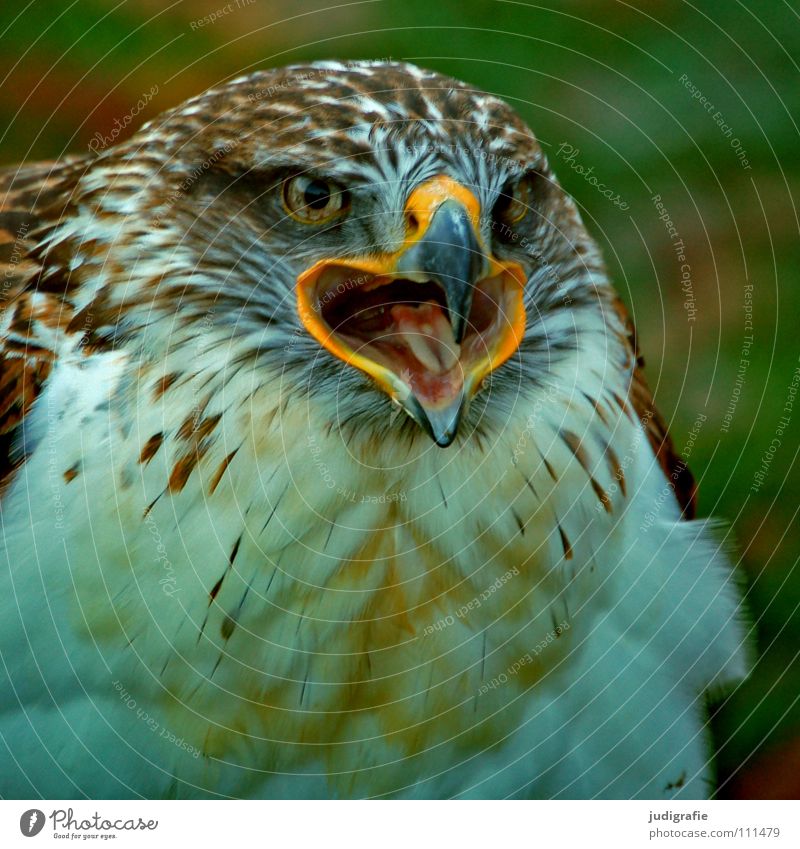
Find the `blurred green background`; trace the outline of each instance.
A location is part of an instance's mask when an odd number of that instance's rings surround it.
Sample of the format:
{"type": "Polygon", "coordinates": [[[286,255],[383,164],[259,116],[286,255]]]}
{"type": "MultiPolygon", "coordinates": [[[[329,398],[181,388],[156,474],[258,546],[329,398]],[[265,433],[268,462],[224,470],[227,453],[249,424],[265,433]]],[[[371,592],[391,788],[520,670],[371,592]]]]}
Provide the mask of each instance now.
{"type": "Polygon", "coordinates": [[[800,399],[786,407],[800,362],[800,271],[798,210],[792,198],[799,171],[800,21],[797,3],[773,0],[670,2],[512,2],[508,0],[368,0],[345,5],[292,0],[200,0],[171,3],[34,0],[17,4],[4,2],[0,14],[0,165],[85,150],[96,132],[107,136],[156,85],[158,92],[120,137],[170,105],[244,71],[319,58],[388,58],[409,60],[469,81],[510,101],[534,129],[605,252],[611,272],[634,315],[656,398],[700,482],[700,512],[727,518],[746,578],[760,657],[750,679],[714,709],[721,797],[800,797],[800,595],[797,452],[800,445],[800,399]],[[681,238],[690,280],[685,287],[674,243],[681,238]],[[700,415],[706,416],[693,446],[688,432],[700,415]],[[601,194],[592,177],[620,197],[616,204],[601,194]],[[670,235],[659,215],[667,211],[678,233],[670,235]],[[745,346],[749,365],[739,366],[745,346]]]}

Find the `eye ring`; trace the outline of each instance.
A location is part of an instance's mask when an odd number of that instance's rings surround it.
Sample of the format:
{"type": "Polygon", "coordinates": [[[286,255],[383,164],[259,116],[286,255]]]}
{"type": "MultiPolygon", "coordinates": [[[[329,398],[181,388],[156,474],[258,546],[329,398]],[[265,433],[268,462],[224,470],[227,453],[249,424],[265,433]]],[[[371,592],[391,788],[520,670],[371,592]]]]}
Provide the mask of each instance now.
{"type": "Polygon", "coordinates": [[[294,219],[306,224],[318,224],[326,222],[349,209],[349,193],[333,181],[304,174],[288,178],[283,185],[282,197],[285,210],[294,219]]]}
{"type": "Polygon", "coordinates": [[[527,215],[532,203],[532,192],[529,178],[526,177],[512,185],[508,184],[501,190],[494,205],[492,212],[493,219],[499,223],[508,226],[518,223],[527,215]]]}

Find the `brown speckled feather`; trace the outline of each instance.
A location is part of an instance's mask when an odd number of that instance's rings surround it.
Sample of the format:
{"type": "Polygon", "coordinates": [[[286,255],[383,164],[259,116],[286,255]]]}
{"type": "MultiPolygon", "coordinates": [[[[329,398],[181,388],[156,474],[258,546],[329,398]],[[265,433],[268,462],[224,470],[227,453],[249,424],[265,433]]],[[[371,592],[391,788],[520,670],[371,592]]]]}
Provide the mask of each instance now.
{"type": "Polygon", "coordinates": [[[71,316],[71,308],[56,287],[46,293],[37,290],[41,269],[39,263],[30,255],[36,230],[58,219],[68,202],[73,188],[87,161],[85,157],[69,157],[58,163],[48,162],[0,169],[0,494],[8,483],[12,473],[24,459],[18,436],[20,425],[50,373],[56,354],[48,340],[39,332],[41,327],[58,327],[71,316]]]}

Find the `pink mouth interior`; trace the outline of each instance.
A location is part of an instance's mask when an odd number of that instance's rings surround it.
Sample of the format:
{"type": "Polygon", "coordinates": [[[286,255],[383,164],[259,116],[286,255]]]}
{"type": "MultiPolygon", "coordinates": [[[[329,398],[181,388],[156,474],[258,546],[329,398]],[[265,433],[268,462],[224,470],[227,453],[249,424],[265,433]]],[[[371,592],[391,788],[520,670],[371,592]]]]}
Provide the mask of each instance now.
{"type": "Polygon", "coordinates": [[[331,330],[356,352],[390,369],[407,385],[424,405],[433,407],[450,403],[461,391],[467,366],[488,355],[489,347],[506,322],[499,308],[503,297],[503,287],[499,278],[489,278],[476,286],[466,332],[460,346],[455,342],[442,288],[432,281],[417,282],[407,279],[365,275],[353,277],[353,270],[333,267],[323,274],[317,290],[321,315],[331,330]]]}

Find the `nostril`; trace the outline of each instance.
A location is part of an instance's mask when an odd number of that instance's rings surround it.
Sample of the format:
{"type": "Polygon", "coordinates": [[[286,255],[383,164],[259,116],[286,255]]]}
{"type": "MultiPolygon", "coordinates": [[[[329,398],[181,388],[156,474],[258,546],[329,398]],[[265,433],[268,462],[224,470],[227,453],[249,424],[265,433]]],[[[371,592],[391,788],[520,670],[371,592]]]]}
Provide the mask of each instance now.
{"type": "Polygon", "coordinates": [[[407,227],[409,235],[414,235],[419,231],[420,225],[419,220],[416,214],[412,212],[408,212],[406,217],[407,221],[407,227]]]}

